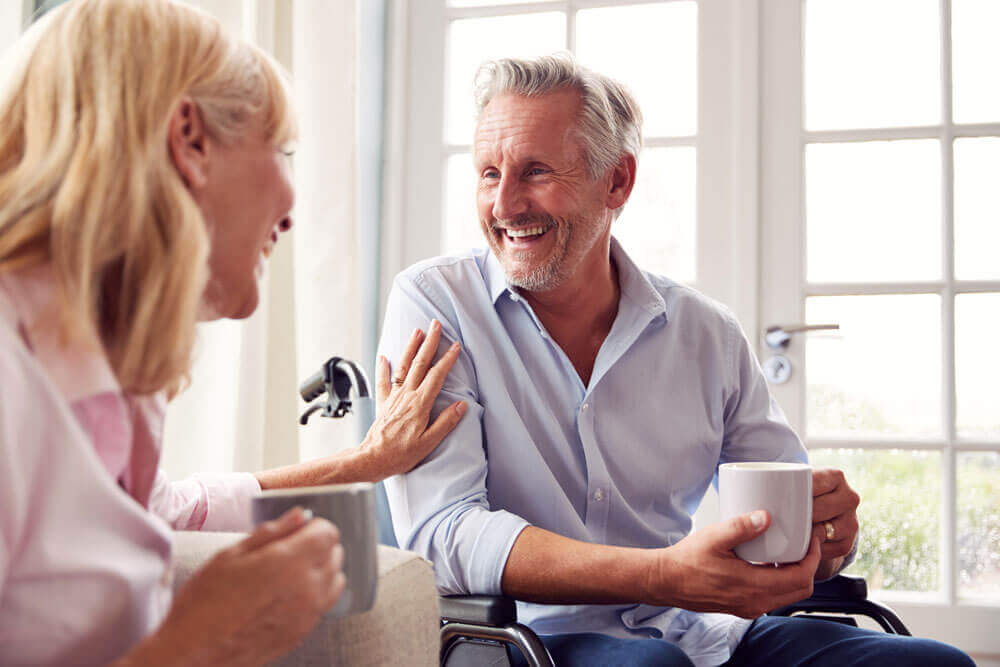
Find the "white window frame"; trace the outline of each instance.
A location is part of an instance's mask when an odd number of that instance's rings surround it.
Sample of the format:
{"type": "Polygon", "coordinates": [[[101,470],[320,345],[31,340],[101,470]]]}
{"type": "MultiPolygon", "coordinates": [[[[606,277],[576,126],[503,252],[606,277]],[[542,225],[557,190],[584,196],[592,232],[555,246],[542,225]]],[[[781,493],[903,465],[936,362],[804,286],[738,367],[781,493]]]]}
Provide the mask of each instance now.
{"type": "MultiPolygon", "coordinates": [[[[1000,123],[955,126],[952,119],[951,0],[940,0],[941,23],[941,124],[932,126],[859,130],[809,131],[804,130],[803,59],[803,0],[769,0],[761,6],[762,107],[761,202],[762,238],[761,312],[764,325],[803,322],[807,297],[888,294],[935,294],[941,296],[942,412],[945,420],[943,439],[849,439],[809,438],[806,428],[805,372],[792,375],[797,379],[771,388],[794,428],[804,436],[808,449],[837,449],[935,451],[942,453],[940,573],[941,589],[936,593],[878,592],[879,598],[891,602],[914,633],[952,643],[972,652],[978,660],[1000,660],[995,632],[998,616],[998,605],[959,597],[958,588],[956,459],[960,451],[1000,452],[1000,443],[960,439],[956,433],[954,304],[956,294],[1000,292],[1000,281],[961,281],[954,278],[953,171],[953,139],[961,137],[1000,136],[1000,123]],[[941,280],[863,285],[808,283],[806,276],[805,199],[804,155],[809,143],[931,138],[941,141],[942,275],[941,280]]],[[[792,344],[786,352],[795,369],[805,369],[805,344],[792,344]]],[[[759,348],[762,358],[770,351],[759,348]]]]}
{"type": "MultiPolygon", "coordinates": [[[[644,146],[697,146],[697,287],[731,306],[749,333],[757,330],[755,281],[733,281],[730,274],[758,275],[757,209],[757,0],[699,0],[698,5],[698,58],[699,78],[698,101],[698,128],[696,136],[648,139],[644,146]]],[[[447,156],[468,151],[471,144],[447,144],[443,135],[448,23],[456,19],[557,11],[566,12],[568,49],[575,48],[575,14],[577,10],[683,0],[564,0],[557,2],[528,2],[506,6],[451,8],[442,0],[409,0],[407,12],[396,11],[394,46],[399,50],[392,63],[407,70],[405,76],[391,75],[389,137],[387,155],[398,162],[388,165],[382,258],[384,285],[390,285],[393,274],[414,262],[440,254],[447,156]],[[401,52],[409,54],[405,61],[397,55],[401,52]]],[[[475,224],[474,211],[470,211],[470,224],[475,224]]]]}

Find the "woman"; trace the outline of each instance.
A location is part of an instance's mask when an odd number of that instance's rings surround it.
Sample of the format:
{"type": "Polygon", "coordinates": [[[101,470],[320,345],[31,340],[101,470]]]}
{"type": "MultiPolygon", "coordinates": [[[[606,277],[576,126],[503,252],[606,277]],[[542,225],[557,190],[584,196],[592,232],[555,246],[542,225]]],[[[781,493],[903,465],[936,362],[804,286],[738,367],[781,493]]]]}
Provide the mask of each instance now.
{"type": "Polygon", "coordinates": [[[380,479],[415,466],[462,417],[464,404],[454,404],[428,426],[431,405],[458,353],[454,348],[431,367],[441,331],[414,332],[407,357],[390,385],[388,361],[378,360],[379,418],[359,449],[329,459],[256,475],[229,475],[172,484],[157,470],[165,398],[178,392],[189,370],[197,319],[246,317],[257,307],[259,275],[281,232],[289,230],[293,195],[285,152],[296,133],[288,93],[275,66],[260,50],[225,36],[215,19],[167,0],[76,0],[49,14],[23,37],[0,73],[7,80],[0,88],[0,664],[257,664],[273,659],[294,647],[343,591],[342,552],[335,526],[294,510],[219,554],[171,601],[168,577],[171,537],[165,518],[174,528],[226,528],[242,523],[247,498],[263,487],[380,479]]]}

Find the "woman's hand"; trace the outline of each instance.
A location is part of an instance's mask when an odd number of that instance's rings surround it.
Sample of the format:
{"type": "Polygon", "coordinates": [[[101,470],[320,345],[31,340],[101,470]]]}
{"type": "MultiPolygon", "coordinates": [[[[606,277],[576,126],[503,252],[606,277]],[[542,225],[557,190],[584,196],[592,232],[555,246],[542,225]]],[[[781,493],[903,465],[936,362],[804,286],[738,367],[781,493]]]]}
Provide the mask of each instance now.
{"type": "Polygon", "coordinates": [[[300,508],[294,508],[275,520],[263,523],[246,539],[218,553],[186,583],[177,596],[167,618],[159,630],[114,665],[121,667],[136,665],[215,665],[236,666],[264,664],[289,652],[316,626],[322,613],[331,608],[343,592],[346,582],[341,570],[344,556],[337,527],[322,518],[308,520],[300,508]]]}
{"type": "Polygon", "coordinates": [[[433,319],[426,337],[418,328],[413,332],[394,374],[386,357],[378,358],[377,382],[378,415],[361,446],[361,450],[371,461],[372,477],[379,479],[408,472],[427,456],[459,422],[468,407],[464,401],[454,403],[444,410],[433,423],[429,424],[431,410],[448,374],[458,358],[461,346],[455,342],[435,365],[431,365],[441,337],[441,324],[433,319]]]}

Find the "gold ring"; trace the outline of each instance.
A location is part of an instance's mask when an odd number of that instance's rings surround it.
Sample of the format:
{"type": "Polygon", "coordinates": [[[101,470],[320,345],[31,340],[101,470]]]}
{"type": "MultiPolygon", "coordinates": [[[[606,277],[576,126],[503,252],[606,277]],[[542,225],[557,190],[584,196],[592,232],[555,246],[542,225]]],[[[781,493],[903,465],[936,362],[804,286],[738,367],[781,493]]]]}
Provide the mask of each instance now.
{"type": "Polygon", "coordinates": [[[825,521],[823,525],[824,525],[826,536],[826,541],[830,541],[834,540],[835,534],[835,529],[831,521],[825,521]]]}

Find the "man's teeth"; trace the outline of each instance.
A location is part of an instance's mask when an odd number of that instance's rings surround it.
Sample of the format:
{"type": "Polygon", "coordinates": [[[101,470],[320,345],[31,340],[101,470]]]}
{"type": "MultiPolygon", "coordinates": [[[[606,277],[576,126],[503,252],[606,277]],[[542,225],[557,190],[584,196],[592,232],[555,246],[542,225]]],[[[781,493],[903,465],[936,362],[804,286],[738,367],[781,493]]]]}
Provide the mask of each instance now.
{"type": "Polygon", "coordinates": [[[538,226],[534,227],[530,227],[521,229],[507,229],[506,232],[509,237],[514,238],[521,238],[540,235],[546,232],[547,228],[544,226],[538,226]]]}

